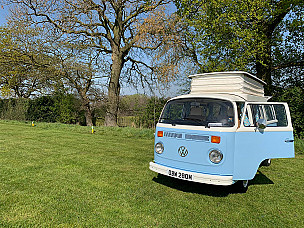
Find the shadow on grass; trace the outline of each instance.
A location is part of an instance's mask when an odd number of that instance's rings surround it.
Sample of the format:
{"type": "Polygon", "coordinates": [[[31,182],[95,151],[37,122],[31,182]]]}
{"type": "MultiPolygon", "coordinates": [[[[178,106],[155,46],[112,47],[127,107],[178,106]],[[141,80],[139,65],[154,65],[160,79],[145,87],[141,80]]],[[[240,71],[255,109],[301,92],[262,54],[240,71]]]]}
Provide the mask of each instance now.
{"type": "MultiPolygon", "coordinates": [[[[225,197],[229,195],[230,194],[234,194],[241,193],[238,188],[234,185],[228,186],[221,186],[205,184],[194,182],[186,181],[170,177],[164,175],[158,174],[158,176],[153,178],[153,181],[160,184],[164,185],[168,187],[176,189],[180,191],[206,195],[216,197],[225,197]]],[[[254,179],[249,182],[249,187],[253,185],[260,185],[275,184],[269,178],[262,173],[259,170],[254,179]]]]}
{"type": "Polygon", "coordinates": [[[260,185],[273,184],[275,183],[271,180],[260,171],[258,169],[258,171],[254,179],[249,182],[251,186],[252,185],[260,185]]]}

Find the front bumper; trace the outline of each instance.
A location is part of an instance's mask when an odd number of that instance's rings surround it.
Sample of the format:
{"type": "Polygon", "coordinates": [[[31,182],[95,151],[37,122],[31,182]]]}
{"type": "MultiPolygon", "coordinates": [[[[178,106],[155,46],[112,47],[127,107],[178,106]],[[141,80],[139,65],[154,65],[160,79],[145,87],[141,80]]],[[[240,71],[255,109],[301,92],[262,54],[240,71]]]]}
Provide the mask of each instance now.
{"type": "Polygon", "coordinates": [[[149,165],[150,170],[151,170],[160,174],[161,174],[179,179],[196,182],[215,185],[221,185],[225,186],[234,184],[233,177],[234,176],[227,176],[213,175],[198,173],[185,171],[171,168],[157,164],[153,162],[150,162],[150,167],[149,165]]]}

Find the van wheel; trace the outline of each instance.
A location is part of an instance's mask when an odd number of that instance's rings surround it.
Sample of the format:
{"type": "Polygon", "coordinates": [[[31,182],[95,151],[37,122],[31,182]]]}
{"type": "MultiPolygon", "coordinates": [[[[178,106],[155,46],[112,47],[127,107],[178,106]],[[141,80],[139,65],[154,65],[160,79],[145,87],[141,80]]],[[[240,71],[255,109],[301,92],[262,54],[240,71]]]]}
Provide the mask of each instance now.
{"type": "Polygon", "coordinates": [[[241,180],[237,181],[234,185],[234,188],[236,192],[241,193],[246,193],[248,189],[249,181],[247,180],[241,180]]]}
{"type": "Polygon", "coordinates": [[[271,159],[265,159],[261,164],[261,166],[270,166],[271,164],[271,159]]]}

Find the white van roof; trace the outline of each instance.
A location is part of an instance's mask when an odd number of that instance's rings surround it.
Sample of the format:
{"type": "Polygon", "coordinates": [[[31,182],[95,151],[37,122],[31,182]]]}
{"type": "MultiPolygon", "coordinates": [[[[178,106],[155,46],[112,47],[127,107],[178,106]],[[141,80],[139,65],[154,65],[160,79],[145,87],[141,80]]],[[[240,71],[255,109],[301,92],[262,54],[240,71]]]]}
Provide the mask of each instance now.
{"type": "Polygon", "coordinates": [[[169,100],[183,99],[188,98],[207,98],[218,99],[227,100],[233,102],[265,102],[271,97],[261,97],[248,95],[246,96],[241,96],[233,94],[221,93],[213,94],[209,93],[197,94],[190,94],[183,95],[175,97],[169,100]]]}
{"type": "Polygon", "coordinates": [[[188,76],[192,79],[191,82],[191,88],[190,95],[194,95],[197,97],[217,96],[225,97],[229,100],[236,101],[266,101],[270,98],[264,96],[264,88],[265,82],[253,75],[249,73],[241,71],[232,71],[228,72],[218,72],[198,74],[188,76]]]}

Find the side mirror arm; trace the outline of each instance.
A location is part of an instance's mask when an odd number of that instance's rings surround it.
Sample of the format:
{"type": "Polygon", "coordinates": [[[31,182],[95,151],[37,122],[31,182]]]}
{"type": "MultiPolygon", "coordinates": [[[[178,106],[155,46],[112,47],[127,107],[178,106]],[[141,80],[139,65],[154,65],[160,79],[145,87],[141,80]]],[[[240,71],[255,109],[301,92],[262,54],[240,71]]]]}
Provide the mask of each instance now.
{"type": "Polygon", "coordinates": [[[257,124],[257,126],[260,130],[264,130],[265,129],[267,125],[266,124],[266,120],[264,119],[259,119],[256,124],[257,124]]]}

